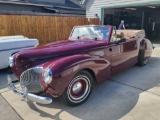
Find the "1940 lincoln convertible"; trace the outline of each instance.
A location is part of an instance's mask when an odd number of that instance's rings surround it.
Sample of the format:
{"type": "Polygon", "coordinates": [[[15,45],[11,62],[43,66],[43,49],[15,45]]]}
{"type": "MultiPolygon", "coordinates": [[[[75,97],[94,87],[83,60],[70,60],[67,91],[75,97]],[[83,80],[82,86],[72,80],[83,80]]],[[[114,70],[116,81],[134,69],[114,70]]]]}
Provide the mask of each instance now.
{"type": "Polygon", "coordinates": [[[132,66],[138,64],[142,66],[147,64],[152,52],[153,47],[150,41],[145,38],[145,34],[144,30],[117,30],[111,26],[97,26],[90,25],[86,26],[75,26],[72,31],[68,39],[56,42],[51,43],[44,46],[22,51],[15,54],[9,58],[9,63],[12,68],[13,73],[20,79],[18,80],[9,82],[9,88],[13,90],[17,94],[21,96],[28,101],[28,100],[43,104],[47,104],[51,103],[53,98],[59,97],[61,101],[70,106],[76,106],[81,104],[86,101],[89,97],[91,93],[94,84],[98,84],[110,78],[114,74],[122,70],[132,66]],[[20,82],[21,89],[16,88],[14,84],[17,81],[20,82]]]}

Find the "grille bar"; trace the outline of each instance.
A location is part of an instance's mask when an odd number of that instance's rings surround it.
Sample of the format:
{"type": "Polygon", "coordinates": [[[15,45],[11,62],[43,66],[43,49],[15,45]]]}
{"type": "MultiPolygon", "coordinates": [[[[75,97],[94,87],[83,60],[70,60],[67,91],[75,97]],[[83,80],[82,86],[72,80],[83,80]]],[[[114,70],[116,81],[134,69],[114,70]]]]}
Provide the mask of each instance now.
{"type": "Polygon", "coordinates": [[[29,69],[23,72],[20,77],[20,84],[22,88],[26,87],[28,92],[33,93],[38,93],[43,91],[43,90],[40,83],[40,74],[42,73],[43,69],[42,67],[35,67],[30,69],[29,69]]]}

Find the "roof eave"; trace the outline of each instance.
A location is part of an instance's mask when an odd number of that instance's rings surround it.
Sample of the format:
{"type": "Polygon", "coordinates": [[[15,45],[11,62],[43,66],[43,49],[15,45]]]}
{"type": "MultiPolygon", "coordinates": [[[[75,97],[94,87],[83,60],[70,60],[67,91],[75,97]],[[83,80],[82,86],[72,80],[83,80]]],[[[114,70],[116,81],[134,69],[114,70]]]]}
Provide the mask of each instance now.
{"type": "Polygon", "coordinates": [[[72,14],[78,14],[85,15],[86,14],[85,11],[81,11],[67,10],[60,9],[52,8],[44,8],[52,11],[55,11],[56,13],[69,14],[69,13],[72,14]]]}
{"type": "Polygon", "coordinates": [[[53,5],[49,5],[39,4],[30,3],[16,2],[6,1],[2,1],[0,0],[0,3],[3,4],[10,4],[21,5],[32,6],[45,7],[53,7],[53,5]]]}

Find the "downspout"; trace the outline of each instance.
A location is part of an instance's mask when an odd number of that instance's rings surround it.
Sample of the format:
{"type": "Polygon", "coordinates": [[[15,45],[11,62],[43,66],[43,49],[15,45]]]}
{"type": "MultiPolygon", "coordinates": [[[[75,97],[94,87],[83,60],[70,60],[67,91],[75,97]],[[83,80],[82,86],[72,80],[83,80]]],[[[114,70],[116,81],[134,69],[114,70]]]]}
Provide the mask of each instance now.
{"type": "Polygon", "coordinates": [[[101,8],[101,15],[100,19],[101,25],[104,25],[104,8],[101,8]]]}
{"type": "Polygon", "coordinates": [[[86,4],[87,0],[81,0],[81,4],[84,5],[86,4]]]}

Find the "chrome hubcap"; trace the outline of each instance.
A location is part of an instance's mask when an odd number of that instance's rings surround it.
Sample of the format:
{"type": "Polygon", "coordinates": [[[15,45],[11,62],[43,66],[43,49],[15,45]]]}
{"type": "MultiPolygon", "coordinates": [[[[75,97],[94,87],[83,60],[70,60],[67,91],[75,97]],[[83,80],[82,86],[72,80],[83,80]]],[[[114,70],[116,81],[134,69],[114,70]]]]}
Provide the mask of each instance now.
{"type": "Polygon", "coordinates": [[[81,75],[82,76],[79,76],[73,79],[69,86],[68,87],[68,91],[67,93],[70,100],[75,103],[78,103],[86,99],[86,98],[90,92],[90,90],[91,84],[89,79],[85,76],[81,75]]]}
{"type": "Polygon", "coordinates": [[[82,89],[82,84],[79,82],[75,82],[77,83],[74,83],[72,90],[74,94],[78,94],[82,89]]]}

